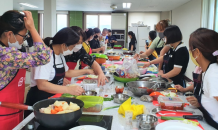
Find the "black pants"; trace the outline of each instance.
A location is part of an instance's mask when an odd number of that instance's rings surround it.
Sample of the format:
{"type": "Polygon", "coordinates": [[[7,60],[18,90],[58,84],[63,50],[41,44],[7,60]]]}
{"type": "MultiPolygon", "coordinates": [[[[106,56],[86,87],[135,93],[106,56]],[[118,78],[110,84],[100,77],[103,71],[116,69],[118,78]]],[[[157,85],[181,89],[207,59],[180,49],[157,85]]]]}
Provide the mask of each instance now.
{"type": "MultiPolygon", "coordinates": [[[[26,99],[26,103],[24,104],[31,106],[32,106],[37,102],[41,100],[47,99],[55,94],[51,94],[44,91],[39,90],[37,86],[34,87],[31,87],[31,88],[28,93],[26,99]]],[[[28,110],[24,111],[24,118],[25,118],[33,112],[31,111],[28,110]]]]}

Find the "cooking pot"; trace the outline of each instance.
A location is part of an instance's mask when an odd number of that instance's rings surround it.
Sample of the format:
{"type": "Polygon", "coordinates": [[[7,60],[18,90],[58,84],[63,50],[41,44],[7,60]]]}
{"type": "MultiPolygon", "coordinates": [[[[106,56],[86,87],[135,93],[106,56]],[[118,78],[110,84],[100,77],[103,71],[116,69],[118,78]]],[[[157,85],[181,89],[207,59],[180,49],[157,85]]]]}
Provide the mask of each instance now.
{"type": "Polygon", "coordinates": [[[12,103],[4,102],[0,102],[0,106],[3,107],[18,109],[23,110],[32,110],[34,113],[36,119],[39,123],[40,124],[45,127],[55,129],[60,129],[71,128],[79,119],[82,115],[82,109],[84,105],[83,101],[77,99],[71,98],[50,98],[52,99],[47,99],[36,102],[33,106],[29,106],[21,104],[12,103]],[[69,105],[71,101],[72,102],[78,105],[81,108],[78,110],[73,112],[62,114],[49,114],[41,113],[39,110],[39,109],[48,107],[50,105],[55,103],[55,101],[66,101],[69,105]]]}

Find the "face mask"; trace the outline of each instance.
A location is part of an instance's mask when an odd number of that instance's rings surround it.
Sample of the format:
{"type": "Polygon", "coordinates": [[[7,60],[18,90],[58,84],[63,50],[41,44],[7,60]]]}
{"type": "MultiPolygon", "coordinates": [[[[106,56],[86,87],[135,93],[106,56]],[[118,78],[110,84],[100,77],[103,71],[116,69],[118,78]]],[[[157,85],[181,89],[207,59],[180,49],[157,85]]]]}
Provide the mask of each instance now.
{"type": "Polygon", "coordinates": [[[63,51],[63,55],[65,56],[70,55],[74,52],[70,51],[67,47],[67,51],[63,51]]]}
{"type": "Polygon", "coordinates": [[[94,37],[95,39],[98,38],[98,35],[95,35],[94,37]]]}
{"type": "Polygon", "coordinates": [[[22,45],[20,45],[16,38],[14,34],[13,34],[16,41],[15,43],[10,43],[8,38],[8,43],[9,47],[14,47],[18,49],[21,49],[22,47],[22,45]]]}
{"type": "Polygon", "coordinates": [[[164,34],[160,32],[158,34],[161,39],[164,38],[164,34]]]}
{"type": "Polygon", "coordinates": [[[196,60],[198,57],[198,55],[195,59],[194,56],[193,58],[192,51],[196,50],[195,49],[191,51],[189,51],[189,53],[192,61],[196,66],[200,66],[199,65],[196,60]]]}
{"type": "Polygon", "coordinates": [[[77,52],[82,48],[82,44],[78,44],[80,45],[76,45],[73,49],[73,52],[77,52]]]}

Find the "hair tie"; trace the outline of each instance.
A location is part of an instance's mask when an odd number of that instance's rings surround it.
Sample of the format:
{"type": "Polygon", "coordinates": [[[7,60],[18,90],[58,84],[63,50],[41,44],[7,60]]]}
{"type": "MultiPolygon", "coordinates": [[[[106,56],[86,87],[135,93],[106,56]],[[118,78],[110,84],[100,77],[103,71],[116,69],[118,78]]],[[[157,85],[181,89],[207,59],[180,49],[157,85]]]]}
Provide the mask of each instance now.
{"type": "Polygon", "coordinates": [[[90,29],[86,29],[85,32],[88,32],[89,30],[90,29]]]}
{"type": "Polygon", "coordinates": [[[214,53],[213,51],[213,56],[218,56],[218,51],[217,49],[214,53]]]}
{"type": "Polygon", "coordinates": [[[52,41],[51,39],[49,44],[50,46],[53,42],[53,39],[52,41]]]}

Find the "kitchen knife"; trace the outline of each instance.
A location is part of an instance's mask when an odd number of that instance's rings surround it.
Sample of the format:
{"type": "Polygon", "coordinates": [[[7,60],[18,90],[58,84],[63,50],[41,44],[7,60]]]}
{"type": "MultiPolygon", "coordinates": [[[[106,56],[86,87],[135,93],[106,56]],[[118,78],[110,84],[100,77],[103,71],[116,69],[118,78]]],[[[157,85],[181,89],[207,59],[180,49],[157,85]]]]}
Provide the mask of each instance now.
{"type": "Polygon", "coordinates": [[[188,119],[195,120],[203,120],[203,117],[200,115],[184,115],[182,116],[168,116],[166,117],[175,118],[173,117],[178,118],[188,119]]]}

